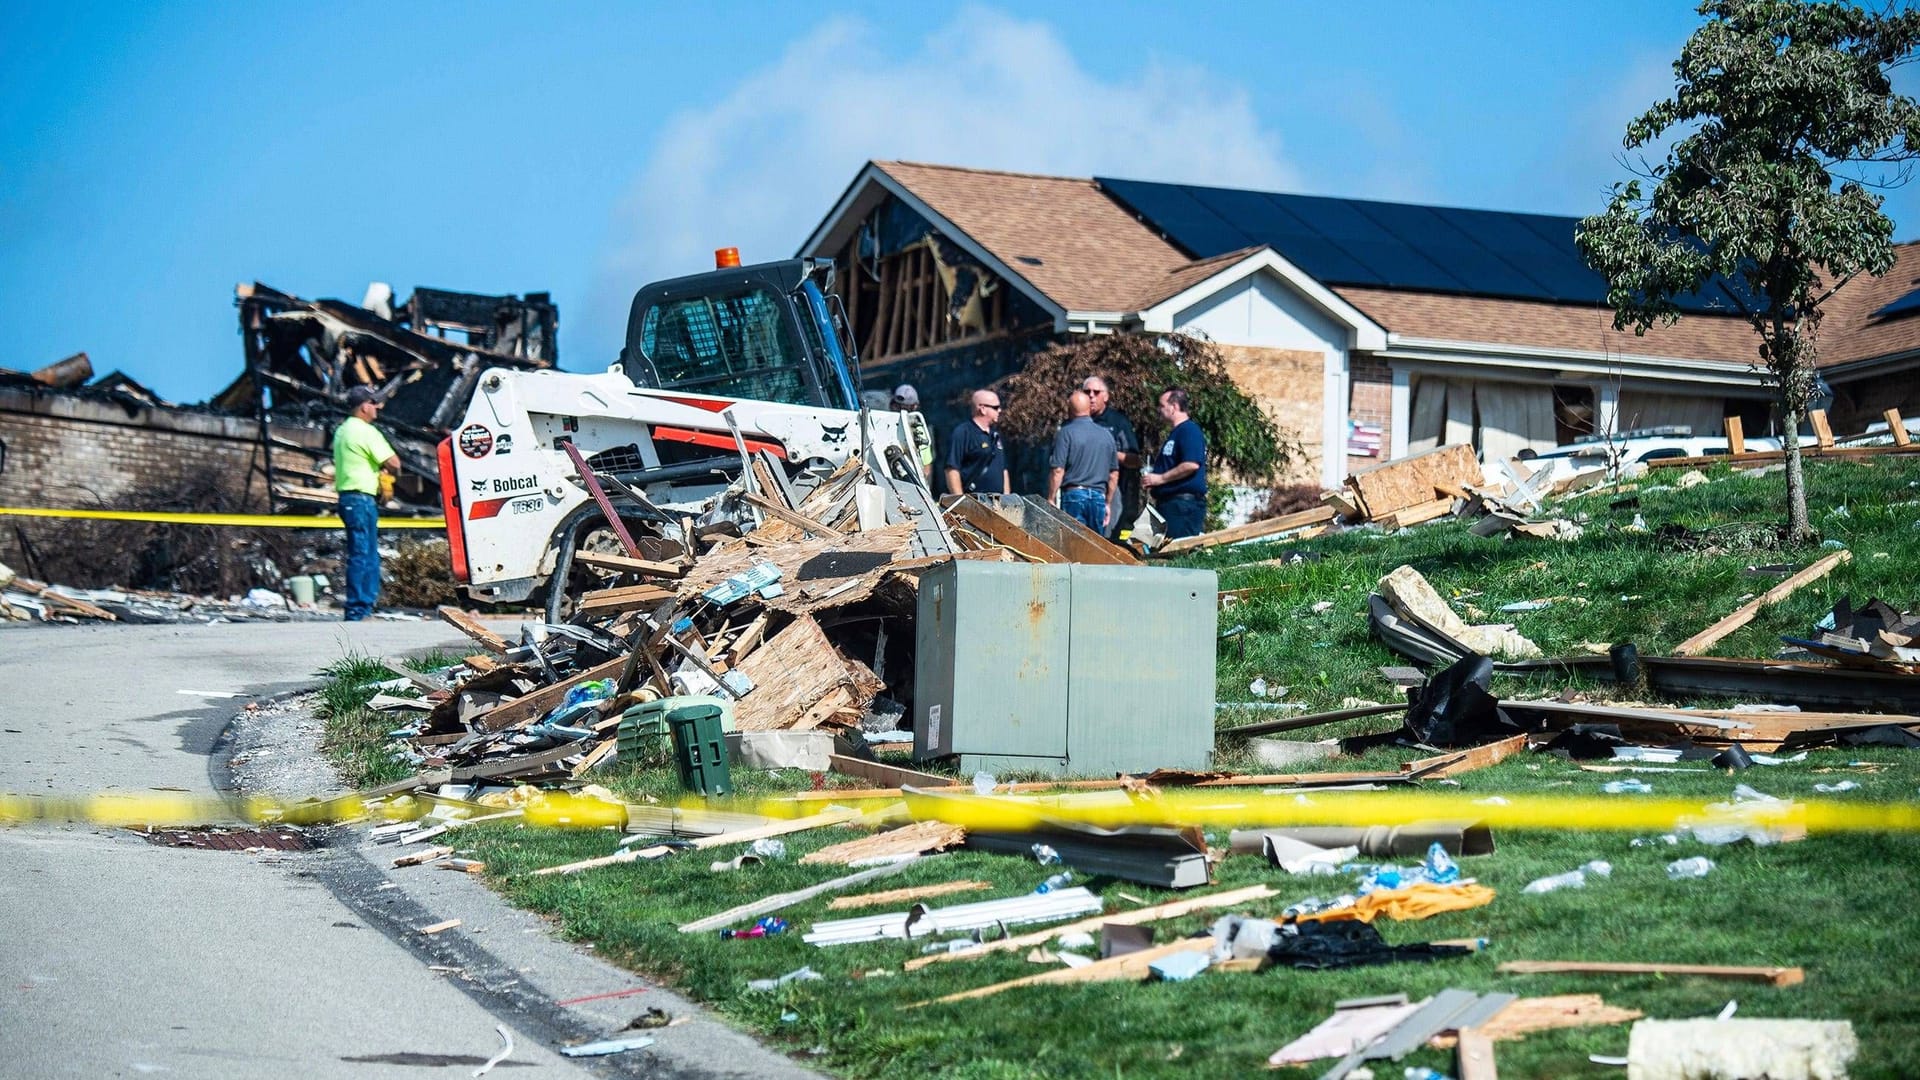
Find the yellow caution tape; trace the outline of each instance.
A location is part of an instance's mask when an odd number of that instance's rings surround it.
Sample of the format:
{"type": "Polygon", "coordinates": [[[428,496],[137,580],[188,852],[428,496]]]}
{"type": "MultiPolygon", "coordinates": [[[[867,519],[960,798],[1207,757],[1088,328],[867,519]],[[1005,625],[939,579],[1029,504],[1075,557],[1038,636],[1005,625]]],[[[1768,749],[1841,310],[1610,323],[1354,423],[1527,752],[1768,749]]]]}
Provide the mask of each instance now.
{"type": "MultiPolygon", "coordinates": [[[[1161,791],[1156,797],[1095,803],[1044,795],[1032,797],[947,797],[916,802],[916,813],[977,830],[1024,831],[1046,820],[1079,822],[1109,828],[1131,825],[1270,827],[1310,825],[1393,825],[1432,821],[1473,821],[1504,830],[1667,831],[1685,823],[1747,826],[1823,833],[1920,832],[1920,805],[1913,802],[1827,801],[1750,802],[1709,811],[1711,799],[1506,795],[1497,801],[1462,793],[1406,792],[1221,791],[1161,791]]],[[[430,802],[413,799],[365,800],[352,795],[330,800],[227,799],[191,794],[112,793],[77,797],[0,795],[0,825],[57,822],[175,827],[237,822],[318,825],[371,817],[405,819],[425,813],[430,802]]],[[[620,823],[621,806],[550,791],[527,808],[526,823],[556,827],[602,828],[620,823]]],[[[738,806],[782,818],[795,814],[792,801],[774,799],[738,806]]],[[[721,808],[695,799],[687,806],[705,810],[721,808]]]]}
{"type": "MultiPolygon", "coordinates": [[[[0,507],[0,516],[12,516],[101,520],[193,525],[279,528],[308,528],[339,529],[343,527],[337,518],[330,516],[313,516],[130,511],[0,507]]],[[[379,529],[445,529],[445,517],[404,518],[379,518],[379,529]]]]}

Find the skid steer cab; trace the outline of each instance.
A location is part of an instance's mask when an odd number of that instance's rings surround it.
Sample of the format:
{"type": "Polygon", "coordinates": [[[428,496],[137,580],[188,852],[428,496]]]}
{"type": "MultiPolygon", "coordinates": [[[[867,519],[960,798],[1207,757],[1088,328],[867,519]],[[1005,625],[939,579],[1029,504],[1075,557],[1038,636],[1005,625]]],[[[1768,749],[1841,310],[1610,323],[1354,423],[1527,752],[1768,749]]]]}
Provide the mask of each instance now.
{"type": "Polygon", "coordinates": [[[795,501],[855,456],[896,492],[888,513],[932,501],[919,472],[915,433],[902,414],[860,411],[850,334],[831,288],[831,264],[796,260],[741,267],[731,249],[721,249],[713,272],[649,284],[635,295],[620,361],[601,374],[491,369],[481,373],[465,416],[439,450],[440,480],[454,575],[475,602],[509,603],[544,597],[550,623],[569,616],[572,598],[600,581],[575,553],[629,554],[568,450],[576,451],[645,559],[678,558],[703,530],[751,529],[759,513],[735,485],[745,470],[756,492],[773,483],[795,501]]]}

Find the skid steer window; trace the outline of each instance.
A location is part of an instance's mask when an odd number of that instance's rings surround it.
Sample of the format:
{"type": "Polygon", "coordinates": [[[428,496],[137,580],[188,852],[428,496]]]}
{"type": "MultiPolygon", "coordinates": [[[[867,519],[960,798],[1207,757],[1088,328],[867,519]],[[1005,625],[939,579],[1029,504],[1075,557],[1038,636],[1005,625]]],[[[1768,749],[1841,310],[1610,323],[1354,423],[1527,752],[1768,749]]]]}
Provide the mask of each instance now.
{"type": "Polygon", "coordinates": [[[747,286],[733,292],[668,300],[648,307],[642,319],[641,344],[663,388],[694,389],[722,396],[794,404],[812,404],[802,369],[806,356],[793,334],[782,296],[763,286],[747,286]]]}

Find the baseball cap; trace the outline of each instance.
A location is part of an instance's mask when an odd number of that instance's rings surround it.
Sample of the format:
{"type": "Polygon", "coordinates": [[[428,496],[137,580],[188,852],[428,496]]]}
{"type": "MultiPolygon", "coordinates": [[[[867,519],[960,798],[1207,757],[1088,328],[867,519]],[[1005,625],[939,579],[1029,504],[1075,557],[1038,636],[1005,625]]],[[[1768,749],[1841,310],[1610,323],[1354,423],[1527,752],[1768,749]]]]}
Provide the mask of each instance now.
{"type": "Polygon", "coordinates": [[[920,404],[920,399],[915,387],[910,384],[901,384],[894,389],[892,396],[892,402],[899,405],[916,406],[920,404]]]}
{"type": "Polygon", "coordinates": [[[355,409],[369,402],[378,402],[378,397],[373,388],[365,385],[357,385],[349,389],[347,396],[347,404],[350,409],[355,409]]]}

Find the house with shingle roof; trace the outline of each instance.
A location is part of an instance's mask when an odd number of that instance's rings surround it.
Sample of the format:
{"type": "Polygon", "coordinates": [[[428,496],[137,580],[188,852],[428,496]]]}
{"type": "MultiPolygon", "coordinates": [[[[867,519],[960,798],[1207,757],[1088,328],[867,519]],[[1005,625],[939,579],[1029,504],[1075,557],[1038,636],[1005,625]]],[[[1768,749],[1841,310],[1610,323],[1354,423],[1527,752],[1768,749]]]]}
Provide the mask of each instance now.
{"type": "MultiPolygon", "coordinates": [[[[1602,280],[1582,263],[1572,238],[1577,219],[1098,178],[1061,177],[877,160],[866,165],[803,244],[800,256],[835,259],[867,386],[915,382],[936,424],[958,421],[965,392],[1017,370],[1026,354],[1074,334],[1178,331],[1206,337],[1222,348],[1236,381],[1310,452],[1302,479],[1335,486],[1352,468],[1447,442],[1471,441],[1490,460],[1592,434],[1680,424],[1718,435],[1727,416],[1739,416],[1749,436],[1773,432],[1769,392],[1757,367],[1759,339],[1743,317],[1739,284],[1715,281],[1684,302],[1681,321],[1640,335],[1614,330],[1602,280]]],[[[1853,432],[1891,406],[1920,415],[1920,243],[1908,243],[1889,275],[1846,283],[1829,302],[1818,333],[1821,372],[1834,392],[1834,430],[1853,432]]]]}

